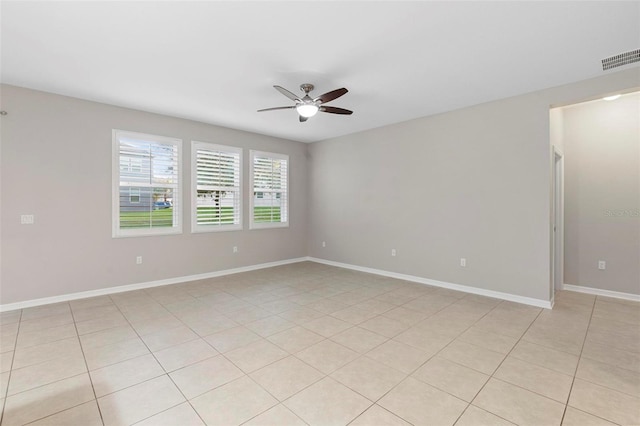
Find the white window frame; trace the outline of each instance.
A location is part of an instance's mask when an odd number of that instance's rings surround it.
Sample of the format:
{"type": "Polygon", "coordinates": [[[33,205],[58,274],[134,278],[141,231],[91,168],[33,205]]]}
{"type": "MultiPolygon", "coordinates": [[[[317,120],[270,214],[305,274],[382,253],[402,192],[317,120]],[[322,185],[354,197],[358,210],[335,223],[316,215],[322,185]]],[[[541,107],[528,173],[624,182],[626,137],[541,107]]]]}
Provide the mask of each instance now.
{"type": "MultiPolygon", "coordinates": [[[[182,140],[175,138],[134,132],[115,129],[112,132],[112,237],[115,238],[182,234],[182,228],[182,140]],[[177,181],[173,194],[173,226],[169,227],[120,229],[120,222],[120,138],[123,137],[161,144],[171,145],[176,147],[177,181]]],[[[134,185],[139,188],[142,185],[134,185]]],[[[150,210],[153,211],[153,205],[150,210]]]]}
{"type": "Polygon", "coordinates": [[[250,191],[249,195],[250,207],[250,229],[284,228],[289,227],[289,210],[290,200],[289,196],[290,180],[290,164],[289,155],[254,150],[250,150],[249,163],[250,161],[250,168],[249,172],[250,178],[250,191]],[[285,221],[277,222],[255,222],[254,217],[254,193],[259,192],[266,193],[270,192],[263,189],[256,190],[254,183],[254,161],[256,157],[266,157],[278,160],[285,160],[287,165],[286,184],[286,191],[277,191],[285,194],[284,200],[285,204],[285,208],[281,213],[281,219],[284,215],[285,221]]]}
{"type": "Polygon", "coordinates": [[[243,204],[242,178],[243,172],[243,150],[240,148],[198,141],[192,141],[191,146],[191,233],[214,232],[237,231],[243,229],[243,214],[242,216],[243,204]],[[238,190],[238,224],[208,224],[206,225],[198,224],[197,217],[197,153],[199,149],[237,154],[239,156],[238,183],[237,192],[238,190]]]}

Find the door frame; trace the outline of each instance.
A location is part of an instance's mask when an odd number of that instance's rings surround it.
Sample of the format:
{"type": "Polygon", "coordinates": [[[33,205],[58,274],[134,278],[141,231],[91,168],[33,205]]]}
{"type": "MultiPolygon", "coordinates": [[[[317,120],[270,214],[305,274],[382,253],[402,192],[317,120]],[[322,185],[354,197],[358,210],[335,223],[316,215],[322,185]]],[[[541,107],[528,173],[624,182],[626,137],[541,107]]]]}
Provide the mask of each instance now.
{"type": "Polygon", "coordinates": [[[551,282],[550,286],[551,300],[554,301],[555,292],[563,289],[564,265],[564,155],[557,147],[553,146],[552,175],[552,200],[551,233],[552,240],[551,249],[551,282]]]}

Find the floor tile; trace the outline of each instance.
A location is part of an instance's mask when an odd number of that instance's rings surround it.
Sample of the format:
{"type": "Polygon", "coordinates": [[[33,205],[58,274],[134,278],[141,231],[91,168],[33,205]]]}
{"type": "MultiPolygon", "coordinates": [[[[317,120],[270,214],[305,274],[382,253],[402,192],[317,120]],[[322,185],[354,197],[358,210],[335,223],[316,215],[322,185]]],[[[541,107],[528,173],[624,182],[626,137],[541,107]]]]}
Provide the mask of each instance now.
{"type": "Polygon", "coordinates": [[[457,426],[512,426],[513,423],[472,405],[469,405],[463,414],[455,424],[457,426]]]}
{"type": "Polygon", "coordinates": [[[617,349],[591,341],[587,337],[582,353],[582,357],[605,363],[639,373],[640,373],[640,352],[632,352],[617,349]]]}
{"type": "Polygon", "coordinates": [[[560,424],[565,406],[558,402],[521,388],[492,378],[480,392],[473,402],[473,404],[500,417],[517,424],[525,426],[529,425],[536,426],[543,425],[560,424]]]}
{"type": "Polygon", "coordinates": [[[4,398],[7,394],[8,387],[9,383],[10,373],[8,370],[8,372],[0,373],[0,398],[4,398]]]}
{"type": "Polygon", "coordinates": [[[128,424],[132,424],[186,401],[181,393],[167,376],[164,375],[156,378],[133,386],[108,395],[98,399],[98,403],[102,414],[105,426],[128,424]]]}
{"type": "Polygon", "coordinates": [[[353,326],[349,323],[330,316],[325,316],[320,318],[307,322],[303,324],[304,327],[324,337],[328,338],[349,328],[353,326]]]}
{"type": "Polygon", "coordinates": [[[331,316],[340,320],[345,321],[353,325],[356,325],[368,320],[377,316],[377,314],[373,312],[365,310],[355,306],[348,306],[347,308],[339,310],[335,312],[331,313],[331,316]]]}
{"type": "Polygon", "coordinates": [[[297,324],[302,324],[309,321],[319,318],[325,315],[324,313],[315,310],[310,308],[304,307],[293,309],[277,314],[278,316],[289,321],[293,322],[297,324]]]}
{"type": "Polygon", "coordinates": [[[383,408],[377,405],[373,405],[366,411],[356,418],[353,422],[349,423],[349,426],[410,426],[410,424],[383,408]]]}
{"type": "Polygon", "coordinates": [[[134,329],[130,325],[126,325],[98,332],[80,336],[80,341],[84,350],[109,345],[134,338],[138,338],[138,336],[134,329]]]}
{"type": "Polygon", "coordinates": [[[409,326],[399,321],[389,318],[381,315],[364,322],[359,325],[360,327],[376,333],[386,337],[391,338],[397,335],[406,330],[409,326]]]}
{"type": "Polygon", "coordinates": [[[241,325],[272,316],[275,314],[265,309],[255,306],[250,306],[245,308],[226,314],[227,317],[241,325]]]}
{"type": "Polygon", "coordinates": [[[322,312],[326,314],[331,314],[335,312],[348,307],[348,304],[333,300],[324,299],[313,303],[306,305],[306,307],[322,312]]]}
{"type": "Polygon", "coordinates": [[[495,373],[494,377],[504,381],[531,391],[555,400],[561,403],[566,404],[573,381],[573,376],[566,375],[511,357],[507,357],[495,373]]]}
{"type": "Polygon", "coordinates": [[[283,401],[298,392],[314,383],[324,377],[324,374],[301,361],[295,357],[291,356],[277,361],[250,374],[251,378],[253,379],[278,400],[283,401]]]}
{"type": "Polygon", "coordinates": [[[640,399],[611,389],[576,378],[571,393],[568,405],[593,415],[618,424],[633,425],[640,424],[640,399]]]}
{"type": "Polygon", "coordinates": [[[413,327],[394,337],[394,340],[414,347],[430,355],[434,355],[453,341],[453,337],[439,334],[431,330],[425,330],[415,327],[413,327]]]}
{"type": "Polygon", "coordinates": [[[154,333],[143,335],[141,337],[144,342],[151,351],[154,352],[179,344],[191,341],[199,338],[199,336],[186,326],[181,325],[177,327],[173,327],[166,330],[158,331],[154,333]]]}
{"type": "Polygon", "coordinates": [[[436,356],[430,360],[416,371],[412,376],[413,377],[470,403],[473,399],[488,380],[490,376],[484,374],[477,371],[436,356]]]}
{"type": "Polygon", "coordinates": [[[403,419],[413,424],[453,425],[457,419],[467,406],[467,403],[435,388],[417,380],[409,377],[380,400],[378,404],[403,419]]]}
{"type": "Polygon", "coordinates": [[[562,426],[613,426],[616,424],[611,422],[576,409],[572,407],[567,407],[563,419],[562,426]]]}
{"type": "Polygon", "coordinates": [[[131,321],[132,326],[140,336],[161,332],[165,332],[173,328],[180,327],[185,327],[183,323],[178,318],[167,312],[163,312],[160,316],[140,321],[131,321]]]}
{"type": "Polygon", "coordinates": [[[49,328],[73,323],[74,319],[70,312],[59,314],[51,316],[29,320],[24,320],[20,322],[20,332],[23,333],[42,330],[49,328]]]}
{"type": "Polygon", "coordinates": [[[101,426],[103,425],[96,401],[94,400],[44,418],[33,423],[29,423],[29,426],[60,426],[64,425],[101,426]]]}
{"type": "Polygon", "coordinates": [[[141,339],[136,337],[136,338],[121,341],[104,346],[93,347],[89,349],[84,349],[85,359],[90,370],[93,370],[117,363],[149,353],[148,349],[141,339]]]}
{"type": "Polygon", "coordinates": [[[12,371],[7,395],[11,395],[74,376],[84,373],[88,370],[81,354],[66,358],[58,358],[18,369],[12,371]]]}
{"type": "Polygon", "coordinates": [[[224,330],[205,337],[204,339],[219,352],[224,353],[247,345],[262,339],[262,337],[243,326],[240,326],[224,330]]]}
{"type": "Polygon", "coordinates": [[[113,312],[100,318],[98,318],[74,323],[79,335],[87,334],[112,328],[119,326],[127,325],[128,323],[127,319],[119,312],[113,312]]]}
{"type": "Polygon", "coordinates": [[[302,419],[311,426],[322,425],[345,425],[365,411],[372,403],[365,398],[332,379],[327,377],[302,391],[287,400],[284,404],[302,419]]]}
{"type": "Polygon", "coordinates": [[[474,327],[472,327],[459,336],[459,340],[497,352],[507,354],[513,349],[514,345],[518,342],[518,338],[484,331],[474,327]]]}
{"type": "Polygon", "coordinates": [[[226,353],[225,356],[238,367],[246,373],[250,373],[287,356],[288,353],[272,343],[265,340],[261,340],[250,344],[226,353]]]}
{"type": "Polygon", "coordinates": [[[286,351],[292,354],[300,351],[325,339],[325,338],[302,327],[297,326],[268,337],[268,340],[280,347],[286,351]]]}
{"type": "Polygon", "coordinates": [[[366,357],[361,357],[353,361],[331,374],[331,377],[341,383],[372,401],[376,401],[404,379],[407,375],[397,370],[386,366],[366,357]]]}
{"type": "Polygon", "coordinates": [[[3,422],[3,426],[22,425],[48,416],[90,401],[94,399],[94,395],[88,373],[79,375],[11,396],[6,398],[3,422]]]}
{"type": "Polygon", "coordinates": [[[583,358],[581,359],[576,373],[576,377],[584,380],[640,398],[640,373],[620,368],[604,363],[583,358]]]}
{"type": "Polygon", "coordinates": [[[245,324],[246,327],[259,335],[263,337],[267,337],[282,331],[296,326],[296,324],[292,322],[279,317],[280,316],[273,316],[245,324]]]}
{"type": "Polygon", "coordinates": [[[147,354],[99,369],[91,371],[90,373],[96,396],[100,397],[165,374],[162,368],[151,354],[147,354]]]}
{"type": "Polygon", "coordinates": [[[20,333],[18,336],[16,344],[16,349],[19,349],[39,345],[77,336],[76,329],[74,324],[66,324],[63,325],[35,331],[20,333]]]}
{"type": "Polygon", "coordinates": [[[202,339],[198,339],[155,352],[154,355],[160,363],[166,372],[171,372],[186,366],[211,357],[215,356],[219,353],[202,339]]]}
{"type": "Polygon", "coordinates": [[[577,366],[579,357],[575,355],[525,341],[520,341],[511,352],[510,356],[539,366],[565,374],[574,376],[577,366]]]}
{"type": "Polygon", "coordinates": [[[415,348],[393,340],[389,340],[365,354],[369,358],[408,374],[412,372],[429,359],[429,355],[415,348]]]}
{"type": "Polygon", "coordinates": [[[73,320],[76,322],[86,321],[92,319],[110,315],[114,312],[118,312],[119,311],[116,305],[112,304],[105,304],[105,305],[93,307],[89,307],[81,309],[73,309],[73,320]]]}
{"type": "Polygon", "coordinates": [[[506,355],[500,353],[491,351],[475,345],[457,340],[449,345],[440,352],[439,356],[489,375],[493,374],[506,355]]]}
{"type": "Polygon", "coordinates": [[[192,405],[208,426],[219,425],[223,426],[240,424],[262,413],[272,407],[279,402],[248,377],[245,376],[232,382],[208,392],[192,400],[192,405]]]}
{"type": "Polygon", "coordinates": [[[17,369],[58,358],[66,358],[74,356],[82,356],[82,351],[77,337],[70,338],[48,343],[42,345],[32,346],[16,350],[13,362],[13,368],[17,369]]]}
{"type": "Polygon", "coordinates": [[[421,321],[427,318],[429,314],[413,310],[398,306],[381,314],[385,317],[393,319],[402,323],[408,326],[412,326],[421,321]]]}
{"type": "Polygon", "coordinates": [[[219,355],[174,371],[169,375],[188,400],[209,391],[243,376],[244,373],[223,356],[219,355]]]}
{"type": "Polygon", "coordinates": [[[136,424],[136,426],[205,426],[205,424],[189,403],[185,402],[150,417],[136,424]]]}
{"type": "Polygon", "coordinates": [[[8,351],[10,352],[6,352],[0,353],[0,373],[2,373],[10,371],[13,363],[14,357],[14,352],[12,351],[8,351]]]}
{"type": "Polygon", "coordinates": [[[307,424],[303,421],[287,408],[283,405],[279,404],[266,411],[243,424],[243,426],[304,426],[307,424]]]}
{"type": "Polygon", "coordinates": [[[325,340],[295,354],[296,357],[325,374],[329,374],[359,356],[357,353],[343,346],[329,340],[325,340]]]}
{"type": "Polygon", "coordinates": [[[385,337],[368,330],[358,327],[353,327],[331,337],[331,340],[340,344],[359,353],[365,353],[385,342],[389,339],[385,337]]]}

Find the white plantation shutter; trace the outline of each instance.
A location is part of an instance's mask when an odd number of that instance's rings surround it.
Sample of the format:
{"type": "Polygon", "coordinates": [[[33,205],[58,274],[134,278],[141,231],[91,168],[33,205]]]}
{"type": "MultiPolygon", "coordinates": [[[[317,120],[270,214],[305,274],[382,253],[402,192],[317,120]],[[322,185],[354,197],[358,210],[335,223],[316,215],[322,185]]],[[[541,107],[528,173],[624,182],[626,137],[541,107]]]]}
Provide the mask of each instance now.
{"type": "Polygon", "coordinates": [[[260,228],[288,226],[288,167],[289,159],[287,155],[255,151],[251,151],[251,185],[253,192],[251,199],[251,228],[260,228]]]}
{"type": "Polygon", "coordinates": [[[192,146],[192,198],[194,202],[192,210],[192,232],[201,232],[235,230],[242,229],[241,213],[242,209],[241,180],[241,158],[242,150],[238,148],[193,141],[192,146]]]}
{"type": "Polygon", "coordinates": [[[177,139],[118,130],[113,130],[113,237],[169,234],[181,232],[180,173],[181,140],[177,139]]]}

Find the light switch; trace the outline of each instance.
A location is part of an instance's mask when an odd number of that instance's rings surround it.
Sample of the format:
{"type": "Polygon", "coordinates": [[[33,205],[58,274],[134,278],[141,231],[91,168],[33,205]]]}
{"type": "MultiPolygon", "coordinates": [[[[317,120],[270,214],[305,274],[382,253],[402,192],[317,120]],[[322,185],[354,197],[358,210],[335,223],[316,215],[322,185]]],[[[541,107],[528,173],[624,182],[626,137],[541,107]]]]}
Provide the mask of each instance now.
{"type": "Polygon", "coordinates": [[[34,224],[34,215],[30,214],[32,215],[21,215],[21,224],[34,224]]]}

